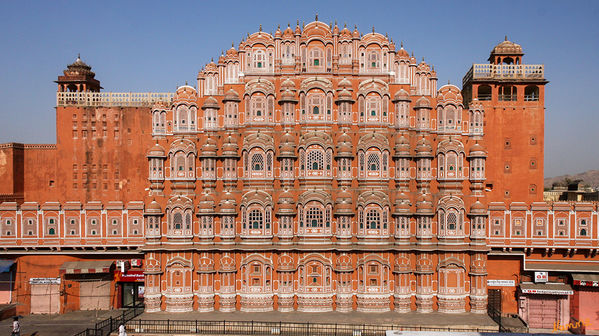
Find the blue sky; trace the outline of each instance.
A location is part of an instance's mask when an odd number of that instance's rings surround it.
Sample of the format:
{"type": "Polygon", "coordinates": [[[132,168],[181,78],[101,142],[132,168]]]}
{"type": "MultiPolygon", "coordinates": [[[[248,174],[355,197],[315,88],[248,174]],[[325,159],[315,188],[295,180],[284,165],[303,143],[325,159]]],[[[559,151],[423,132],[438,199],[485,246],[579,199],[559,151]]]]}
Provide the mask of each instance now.
{"type": "Polygon", "coordinates": [[[543,63],[546,67],[546,76],[550,81],[546,93],[545,174],[549,176],[599,169],[598,143],[599,107],[595,91],[599,68],[595,62],[599,53],[599,1],[503,1],[497,2],[471,1],[372,1],[260,1],[213,1],[209,2],[199,1],[1,1],[0,6],[0,70],[0,142],[55,143],[55,80],[69,62],[74,61],[78,52],[92,66],[105,91],[160,92],[171,91],[187,81],[194,84],[198,69],[235,43],[236,47],[247,33],[257,31],[261,23],[265,31],[274,32],[279,24],[283,27],[297,20],[311,22],[317,12],[321,21],[358,26],[359,31],[369,32],[374,24],[377,32],[386,33],[398,44],[403,41],[406,49],[435,66],[441,84],[449,82],[461,85],[461,79],[473,63],[485,63],[491,49],[507,35],[509,39],[522,45],[526,54],[523,62],[534,64],[543,63]]]}

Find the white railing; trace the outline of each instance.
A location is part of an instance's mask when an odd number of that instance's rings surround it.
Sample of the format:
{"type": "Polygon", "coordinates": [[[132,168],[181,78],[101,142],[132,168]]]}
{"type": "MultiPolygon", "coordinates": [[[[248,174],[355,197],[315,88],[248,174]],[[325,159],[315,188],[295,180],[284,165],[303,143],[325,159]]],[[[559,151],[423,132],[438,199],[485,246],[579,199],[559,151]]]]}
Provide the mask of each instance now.
{"type": "Polygon", "coordinates": [[[544,65],[535,64],[513,65],[476,64],[473,64],[468,73],[464,76],[463,83],[465,83],[472,79],[544,79],[544,65]]]}
{"type": "Polygon", "coordinates": [[[145,93],[123,92],[57,92],[57,106],[106,106],[131,107],[150,106],[157,102],[162,101],[168,103],[172,101],[174,94],[169,92],[165,93],[159,93],[149,92],[145,93]]]}

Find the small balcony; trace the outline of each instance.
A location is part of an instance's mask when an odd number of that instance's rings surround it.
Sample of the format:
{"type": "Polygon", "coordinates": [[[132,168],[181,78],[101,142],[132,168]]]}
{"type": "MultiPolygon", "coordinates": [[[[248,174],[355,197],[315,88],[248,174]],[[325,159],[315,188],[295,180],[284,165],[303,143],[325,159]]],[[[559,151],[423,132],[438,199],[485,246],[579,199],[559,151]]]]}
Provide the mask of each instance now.
{"type": "Polygon", "coordinates": [[[513,64],[508,65],[504,64],[497,65],[491,64],[473,64],[468,73],[464,76],[463,81],[464,85],[470,81],[475,80],[494,80],[511,79],[515,80],[520,79],[529,79],[544,80],[544,65],[536,64],[513,65],[513,64]]]}

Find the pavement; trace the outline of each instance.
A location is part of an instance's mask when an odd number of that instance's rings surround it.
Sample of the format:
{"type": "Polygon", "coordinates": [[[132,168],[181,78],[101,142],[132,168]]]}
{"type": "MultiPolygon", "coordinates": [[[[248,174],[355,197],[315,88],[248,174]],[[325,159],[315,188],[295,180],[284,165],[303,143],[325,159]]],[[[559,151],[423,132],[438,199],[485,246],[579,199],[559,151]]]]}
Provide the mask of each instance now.
{"type": "Polygon", "coordinates": [[[498,331],[498,325],[486,314],[473,314],[469,313],[451,314],[433,312],[429,313],[420,313],[416,312],[402,313],[391,312],[377,313],[350,312],[346,313],[336,312],[316,313],[294,312],[273,312],[232,312],[228,313],[220,312],[206,312],[170,313],[166,312],[144,313],[133,320],[181,320],[238,321],[292,322],[303,323],[342,324],[399,325],[407,327],[415,327],[420,326],[434,328],[473,329],[477,328],[492,331],[498,331]]]}
{"type": "MultiPolygon", "coordinates": [[[[20,318],[21,326],[21,335],[24,336],[37,332],[39,336],[70,336],[85,330],[86,328],[94,326],[95,323],[108,318],[111,316],[116,316],[120,314],[121,310],[113,310],[109,311],[78,311],[55,315],[30,315],[20,318]]],[[[0,321],[0,335],[10,335],[12,330],[12,317],[0,321]]]]}

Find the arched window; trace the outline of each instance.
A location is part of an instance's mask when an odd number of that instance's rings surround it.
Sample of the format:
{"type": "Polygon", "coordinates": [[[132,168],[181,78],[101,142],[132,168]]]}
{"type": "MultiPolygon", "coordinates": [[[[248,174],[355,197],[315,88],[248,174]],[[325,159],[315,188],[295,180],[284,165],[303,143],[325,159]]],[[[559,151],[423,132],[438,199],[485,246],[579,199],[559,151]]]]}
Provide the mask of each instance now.
{"type": "Polygon", "coordinates": [[[309,51],[309,66],[315,70],[318,70],[323,67],[323,53],[322,49],[318,48],[314,48],[309,51]]]}
{"type": "Polygon", "coordinates": [[[525,87],[525,101],[538,101],[539,99],[539,88],[535,85],[530,85],[525,87]]]}
{"type": "Polygon", "coordinates": [[[370,229],[380,229],[380,224],[381,220],[379,211],[375,209],[369,209],[366,216],[366,220],[367,228],[370,229]]]}
{"type": "Polygon", "coordinates": [[[261,70],[266,68],[267,67],[266,58],[266,54],[264,50],[255,50],[253,54],[253,65],[254,69],[261,70]]]}
{"type": "Polygon", "coordinates": [[[259,154],[257,153],[252,155],[252,170],[255,171],[262,171],[264,168],[264,159],[262,154],[259,154]]]}
{"type": "Polygon", "coordinates": [[[306,222],[308,227],[318,228],[322,228],[323,226],[323,212],[321,208],[316,206],[306,207],[306,222]]]}
{"type": "Polygon", "coordinates": [[[368,169],[369,173],[374,172],[378,172],[380,168],[379,159],[379,155],[376,153],[369,153],[368,156],[368,169]]]}
{"type": "Polygon", "coordinates": [[[323,93],[310,93],[307,98],[308,107],[307,105],[308,114],[307,119],[310,120],[325,120],[324,106],[325,102],[325,97],[323,93]]]}
{"type": "Polygon", "coordinates": [[[369,122],[378,122],[382,121],[381,114],[381,98],[377,96],[369,96],[366,100],[366,120],[369,122]]]}
{"type": "Polygon", "coordinates": [[[509,85],[499,86],[499,101],[516,101],[517,99],[517,87],[515,86],[509,85]]]}
{"type": "Polygon", "coordinates": [[[308,153],[308,170],[323,170],[323,154],[321,150],[309,150],[308,153]]]}
{"type": "Polygon", "coordinates": [[[478,88],[478,94],[477,92],[478,100],[483,101],[487,101],[491,100],[492,96],[492,94],[491,87],[488,85],[480,85],[478,88]]]}
{"type": "Polygon", "coordinates": [[[380,52],[378,51],[373,51],[375,50],[368,52],[368,66],[369,70],[373,71],[379,68],[380,66],[380,52]]]}
{"type": "Polygon", "coordinates": [[[182,229],[182,221],[183,223],[182,214],[179,212],[175,212],[173,216],[173,229],[178,230],[182,229]]]}
{"type": "Polygon", "coordinates": [[[266,100],[264,96],[252,96],[251,101],[251,121],[255,122],[259,121],[263,121],[265,120],[266,108],[266,100]]]}
{"type": "Polygon", "coordinates": [[[453,212],[449,212],[447,215],[447,229],[450,230],[456,230],[457,222],[457,217],[455,213],[453,212]]]}
{"type": "Polygon", "coordinates": [[[263,227],[263,215],[261,211],[256,209],[255,209],[251,211],[250,211],[248,220],[250,224],[250,228],[253,229],[262,229],[263,227]]]}

